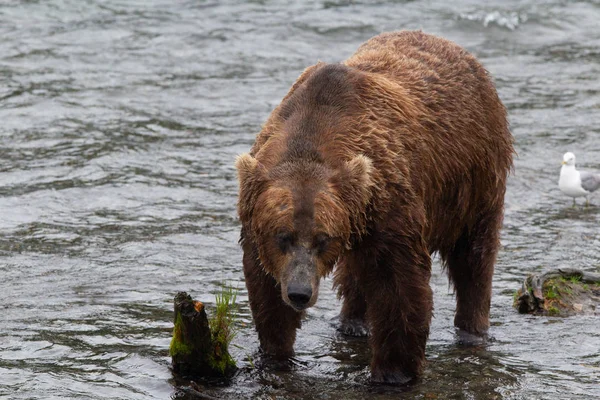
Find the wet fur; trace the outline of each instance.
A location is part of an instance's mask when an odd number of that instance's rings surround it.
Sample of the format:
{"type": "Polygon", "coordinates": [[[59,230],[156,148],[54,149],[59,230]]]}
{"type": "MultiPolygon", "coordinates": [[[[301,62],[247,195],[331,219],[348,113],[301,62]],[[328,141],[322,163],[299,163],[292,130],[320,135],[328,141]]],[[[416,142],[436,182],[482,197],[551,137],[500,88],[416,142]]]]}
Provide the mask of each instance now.
{"type": "Polygon", "coordinates": [[[288,305],[280,287],[289,256],[281,253],[272,239],[283,226],[305,239],[325,232],[331,239],[324,254],[313,252],[318,279],[333,271],[336,264],[334,281],[343,300],[341,318],[351,332],[359,330],[362,320],[368,325],[373,352],[372,375],[375,381],[401,383],[418,375],[422,370],[433,305],[430,286],[431,254],[438,251],[447,268],[457,296],[456,327],[479,336],[488,330],[492,275],[499,244],[506,178],[512,164],[513,146],[504,108],[486,71],[473,56],[451,42],[422,33],[405,31],[378,35],[361,46],[356,53],[342,64],[317,64],[306,69],[265,123],[249,154],[240,156],[236,164],[240,180],[239,214],[242,226],[243,265],[251,306],[263,352],[284,357],[293,354],[293,345],[302,314],[288,305]]]}

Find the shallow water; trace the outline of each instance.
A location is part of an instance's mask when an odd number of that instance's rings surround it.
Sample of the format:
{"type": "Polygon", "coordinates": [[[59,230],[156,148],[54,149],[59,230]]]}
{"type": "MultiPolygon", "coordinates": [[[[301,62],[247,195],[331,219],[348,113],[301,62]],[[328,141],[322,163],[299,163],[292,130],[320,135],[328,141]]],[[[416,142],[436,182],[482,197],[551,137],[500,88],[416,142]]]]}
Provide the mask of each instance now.
{"type": "Polygon", "coordinates": [[[561,319],[518,315],[511,307],[513,291],[528,272],[564,265],[598,272],[600,251],[600,195],[592,198],[593,207],[574,207],[556,188],[562,153],[573,150],[580,166],[600,170],[600,4],[596,1],[332,1],[175,1],[25,0],[0,2],[0,342],[0,397],[13,399],[54,398],[134,399],[169,398],[178,392],[170,371],[168,354],[174,293],[183,289],[213,306],[214,295],[225,282],[240,288],[240,322],[234,353],[242,369],[230,384],[206,388],[206,393],[218,398],[320,398],[531,399],[554,398],[591,399],[600,398],[600,325],[598,315],[561,319]],[[319,60],[334,62],[347,58],[364,40],[385,30],[420,29],[452,39],[477,55],[495,78],[500,96],[508,108],[518,155],[507,191],[505,225],[494,284],[491,341],[486,347],[458,347],[452,326],[454,299],[437,261],[432,282],[436,311],[427,348],[428,363],[422,381],[407,390],[368,385],[369,352],[365,340],[348,340],[337,334],[333,320],[341,308],[327,280],[298,337],[296,359],[292,371],[253,370],[251,359],[257,348],[243,281],[235,206],[237,189],[233,162],[235,155],[248,150],[263,121],[304,67],[319,60]]]}

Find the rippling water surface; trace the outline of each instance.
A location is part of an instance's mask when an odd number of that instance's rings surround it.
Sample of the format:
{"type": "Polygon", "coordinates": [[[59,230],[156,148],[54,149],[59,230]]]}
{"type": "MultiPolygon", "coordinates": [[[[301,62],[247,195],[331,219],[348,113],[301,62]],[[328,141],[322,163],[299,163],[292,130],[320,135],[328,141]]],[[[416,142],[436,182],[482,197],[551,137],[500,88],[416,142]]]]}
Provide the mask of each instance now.
{"type": "Polygon", "coordinates": [[[168,347],[172,328],[172,298],[177,291],[186,290],[213,307],[215,294],[225,282],[240,288],[240,329],[234,351],[242,370],[229,385],[206,388],[206,393],[217,398],[322,398],[531,399],[554,398],[591,399],[600,398],[600,321],[597,315],[562,319],[518,315],[511,307],[512,293],[526,273],[564,264],[598,272],[600,251],[600,196],[593,197],[591,208],[576,207],[556,189],[562,153],[573,150],[581,166],[600,171],[600,4],[596,1],[303,1],[279,1],[17,0],[0,2],[0,332],[0,397],[14,399],[51,398],[162,399],[180,395],[169,369],[168,347]],[[304,67],[319,61],[336,62],[345,59],[364,41],[382,31],[417,28],[452,39],[478,56],[495,78],[500,96],[507,106],[519,156],[507,192],[505,225],[494,284],[491,335],[496,339],[485,347],[457,347],[452,326],[454,298],[436,261],[432,282],[436,310],[427,351],[428,362],[422,382],[407,390],[368,386],[368,349],[364,340],[347,340],[337,334],[333,321],[340,307],[328,281],[298,336],[296,365],[290,373],[253,369],[249,359],[257,349],[243,281],[235,206],[237,189],[233,162],[235,155],[248,150],[259,127],[304,67]]]}

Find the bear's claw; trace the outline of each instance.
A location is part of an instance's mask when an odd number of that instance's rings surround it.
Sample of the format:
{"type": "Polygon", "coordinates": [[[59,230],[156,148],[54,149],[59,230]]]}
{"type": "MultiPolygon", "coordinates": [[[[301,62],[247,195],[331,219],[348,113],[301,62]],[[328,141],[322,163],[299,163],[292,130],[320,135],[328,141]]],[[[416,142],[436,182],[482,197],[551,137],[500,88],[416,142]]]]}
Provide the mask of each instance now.
{"type": "Polygon", "coordinates": [[[371,382],[378,384],[397,385],[406,385],[412,382],[415,378],[407,375],[402,372],[398,370],[393,370],[373,369],[371,376],[371,382]]]}
{"type": "Polygon", "coordinates": [[[363,320],[355,319],[342,319],[338,329],[342,334],[350,336],[359,337],[365,337],[369,335],[369,328],[363,320]]]}
{"type": "Polygon", "coordinates": [[[487,344],[489,340],[489,338],[486,332],[482,334],[477,334],[469,332],[459,328],[456,328],[455,331],[457,339],[458,344],[465,346],[479,346],[487,344]]]}

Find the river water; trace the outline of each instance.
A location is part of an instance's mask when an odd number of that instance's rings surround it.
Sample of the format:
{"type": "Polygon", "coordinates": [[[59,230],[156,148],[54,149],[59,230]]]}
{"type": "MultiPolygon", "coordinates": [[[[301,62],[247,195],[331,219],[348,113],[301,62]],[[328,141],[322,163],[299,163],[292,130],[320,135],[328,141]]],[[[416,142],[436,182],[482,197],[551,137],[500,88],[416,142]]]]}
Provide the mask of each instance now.
{"type": "Polygon", "coordinates": [[[226,284],[239,288],[239,329],[233,352],[242,371],[228,384],[203,388],[206,394],[218,398],[338,399],[391,398],[452,399],[598,399],[600,395],[600,320],[597,315],[565,318],[521,316],[511,307],[513,292],[527,273],[567,265],[597,272],[600,264],[600,194],[592,198],[592,207],[575,206],[556,188],[562,153],[573,150],[580,166],[600,171],[600,2],[594,1],[536,0],[517,1],[312,1],[90,0],[0,1],[0,397],[8,399],[161,399],[185,396],[170,372],[168,350],[172,326],[172,298],[181,289],[214,307],[214,295],[226,284]],[[423,380],[407,390],[368,385],[369,352],[365,340],[348,340],[336,333],[334,320],[341,307],[328,280],[297,337],[297,355],[291,372],[252,368],[257,345],[243,281],[236,203],[235,155],[248,150],[261,124],[303,69],[319,60],[335,63],[348,57],[364,41],[384,30],[419,29],[454,40],[476,55],[495,78],[501,99],[507,104],[518,157],[508,185],[502,247],[496,269],[489,345],[464,348],[457,344],[452,324],[455,299],[436,260],[432,281],[435,309],[423,380]]]}

